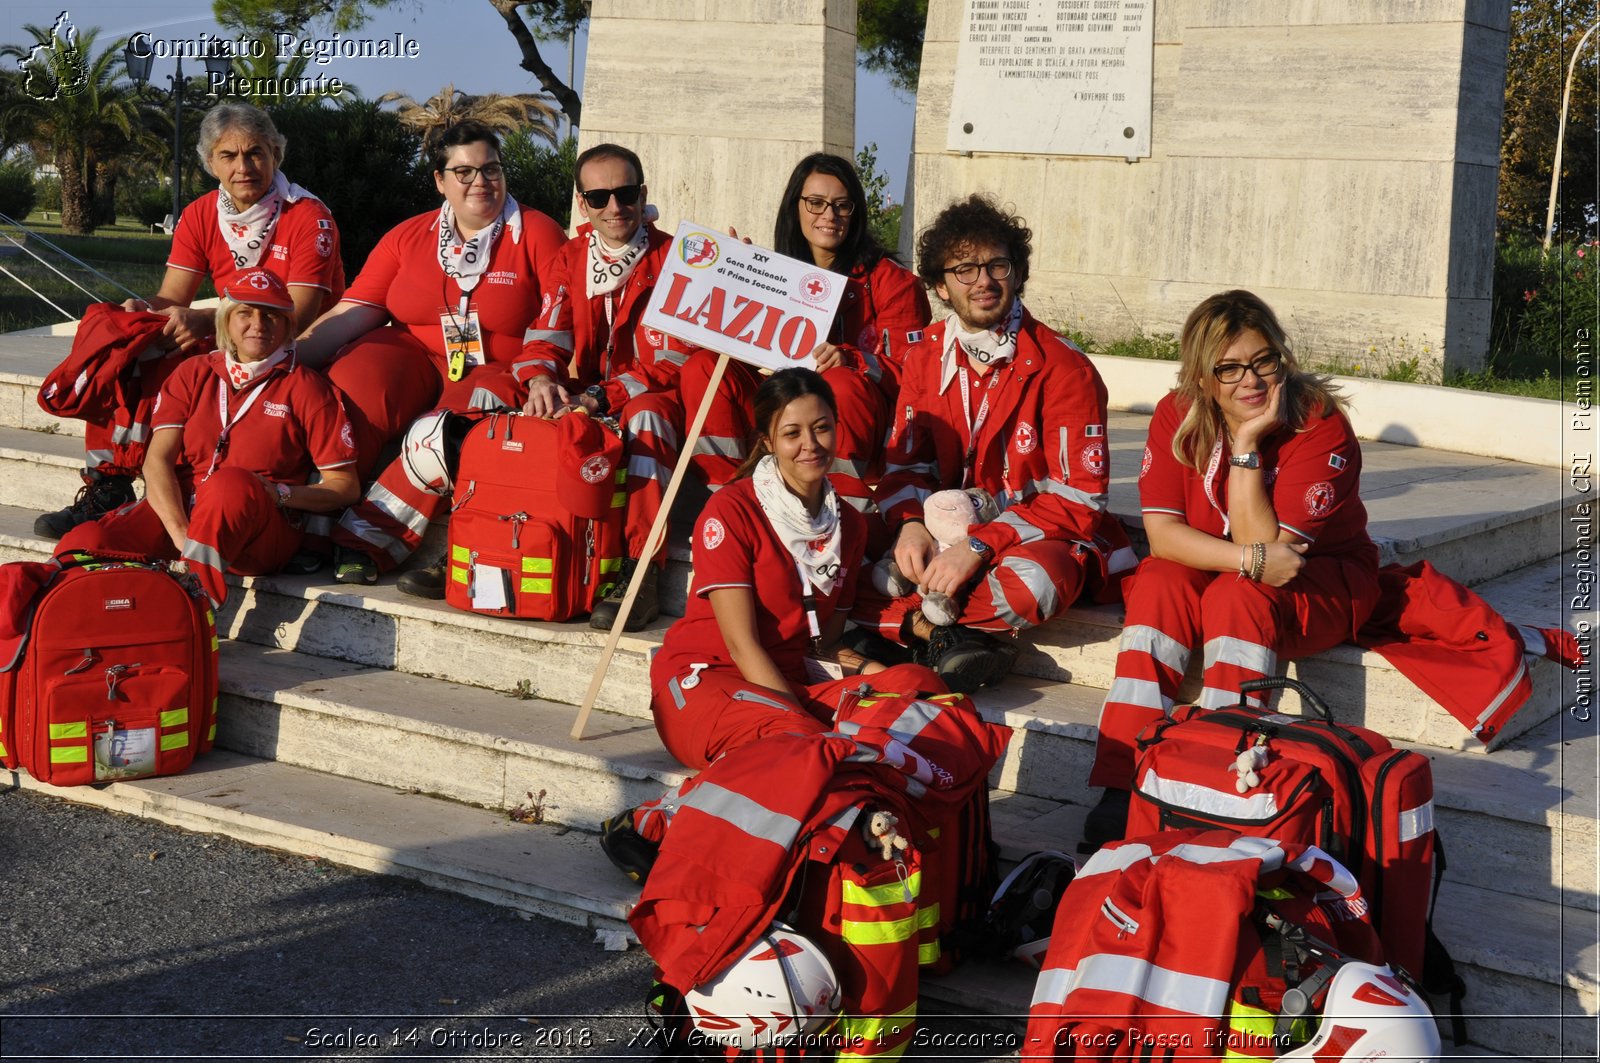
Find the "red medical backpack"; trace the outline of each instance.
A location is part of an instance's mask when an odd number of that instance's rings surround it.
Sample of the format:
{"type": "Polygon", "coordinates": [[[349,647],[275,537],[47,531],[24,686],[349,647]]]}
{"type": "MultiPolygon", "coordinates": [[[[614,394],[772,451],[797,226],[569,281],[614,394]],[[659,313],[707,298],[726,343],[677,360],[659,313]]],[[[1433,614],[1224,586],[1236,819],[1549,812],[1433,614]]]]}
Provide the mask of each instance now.
{"type": "Polygon", "coordinates": [[[47,565],[24,562],[4,566],[5,599],[12,609],[0,664],[0,742],[6,768],[21,767],[39,781],[64,786],[183,772],[197,754],[209,750],[215,737],[217,697],[217,639],[213,614],[199,586],[186,584],[158,565],[66,553],[47,565]]]}
{"type": "Polygon", "coordinates": [[[619,436],[589,416],[574,412],[555,419],[498,411],[483,417],[469,432],[462,445],[449,522],[446,602],[462,610],[524,619],[563,621],[588,611],[609,592],[621,573],[627,472],[619,436]]]}

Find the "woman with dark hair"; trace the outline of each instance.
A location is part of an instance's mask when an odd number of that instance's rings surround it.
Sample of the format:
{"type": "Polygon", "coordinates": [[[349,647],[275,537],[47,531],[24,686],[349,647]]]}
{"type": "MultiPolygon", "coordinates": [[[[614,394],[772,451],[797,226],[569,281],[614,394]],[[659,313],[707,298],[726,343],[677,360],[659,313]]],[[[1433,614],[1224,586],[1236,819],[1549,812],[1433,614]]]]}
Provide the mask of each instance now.
{"type": "MultiPolygon", "coordinates": [[[[1109,789],[1085,830],[1093,844],[1120,836],[1133,769],[1135,738],[1144,727],[1171,709],[1194,646],[1204,645],[1203,688],[1196,703],[1209,709],[1238,704],[1242,682],[1276,673],[1280,661],[1312,655],[1355,637],[1379,599],[1378,550],[1367,533],[1367,514],[1358,493],[1362,453],[1337,390],[1326,379],[1299,368],[1279,319],[1258,296],[1235,289],[1209,297],[1191,312],[1182,331],[1179,386],[1156,406],[1140,473],[1141,508],[1151,553],[1125,584],[1126,615],[1114,680],[1102,711],[1097,756],[1089,783],[1109,789]]],[[[1248,695],[1250,703],[1263,706],[1266,692],[1248,695]]]]}
{"type": "Polygon", "coordinates": [[[792,173],[780,204],[774,230],[774,249],[845,277],[845,292],[827,338],[813,353],[817,369],[835,392],[840,412],[832,477],[836,490],[854,507],[866,513],[873,507],[866,481],[874,479],[895,399],[904,349],[918,340],[932,317],[927,295],[916,276],[899,264],[892,253],[880,246],[870,231],[865,191],[853,164],[838,155],[814,153],[801,160],[792,173]]]}
{"type": "MultiPolygon", "coordinates": [[[[427,411],[523,407],[530,387],[563,377],[565,368],[523,355],[525,342],[538,337],[528,331],[541,306],[540,273],[566,240],[558,224],[539,211],[518,205],[507,191],[497,135],[481,123],[466,120],[446,130],[434,150],[432,168],[442,206],[401,223],[381,239],[341,302],[312,325],[298,341],[302,359],[315,367],[334,357],[327,375],[349,399],[365,479],[382,448],[427,411]]],[[[416,483],[399,461],[387,468],[362,503],[344,515],[333,535],[341,549],[335,578],[341,582],[367,584],[408,557],[445,500],[437,483],[416,483]]],[[[408,572],[400,589],[430,597],[442,597],[442,572],[408,572]]]]}

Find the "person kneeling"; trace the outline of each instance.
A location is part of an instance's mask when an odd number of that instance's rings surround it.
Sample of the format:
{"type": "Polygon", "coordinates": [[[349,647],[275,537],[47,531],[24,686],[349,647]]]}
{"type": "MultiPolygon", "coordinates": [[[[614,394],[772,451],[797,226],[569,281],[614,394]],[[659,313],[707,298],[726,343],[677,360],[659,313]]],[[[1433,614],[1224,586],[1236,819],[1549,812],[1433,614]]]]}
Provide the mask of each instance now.
{"type": "Polygon", "coordinates": [[[347,506],[359,496],[353,435],[335,391],[322,375],[297,364],[289,338],[294,304],[281,280],[259,268],[242,273],[226,289],[216,317],[220,350],[182,363],[164,384],[152,420],[152,436],[142,470],[147,497],[70,531],[61,541],[62,551],[138,553],[194,573],[215,607],[226,599],[225,573],[260,575],[275,572],[288,562],[301,543],[301,512],[330,512],[347,506]]]}

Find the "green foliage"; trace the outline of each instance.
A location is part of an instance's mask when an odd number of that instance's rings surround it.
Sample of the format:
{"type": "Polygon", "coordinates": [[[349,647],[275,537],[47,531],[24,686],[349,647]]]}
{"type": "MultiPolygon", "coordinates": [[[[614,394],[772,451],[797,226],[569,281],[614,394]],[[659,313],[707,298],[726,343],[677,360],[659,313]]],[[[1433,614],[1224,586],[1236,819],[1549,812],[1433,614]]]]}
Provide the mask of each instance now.
{"type": "Polygon", "coordinates": [[[1504,240],[1497,248],[1495,285],[1491,317],[1491,349],[1485,372],[1500,379],[1536,380],[1547,377],[1570,382],[1574,379],[1578,361],[1574,349],[1580,327],[1593,331],[1600,318],[1600,286],[1595,269],[1600,268],[1600,240],[1565,241],[1554,244],[1546,258],[1537,242],[1526,238],[1504,240]]]}
{"type": "Polygon", "coordinates": [[[508,191],[519,203],[539,210],[553,218],[564,228],[569,224],[575,185],[576,139],[570,135],[556,148],[552,148],[530,129],[508,134],[502,141],[502,160],[508,172],[508,191]]]}
{"type": "Polygon", "coordinates": [[[33,164],[29,161],[18,160],[0,166],[0,212],[14,219],[24,219],[33,210],[37,195],[33,177],[33,164]]]}
{"type": "Polygon", "coordinates": [[[61,184],[59,178],[52,176],[41,176],[34,179],[36,198],[34,206],[36,210],[58,213],[61,209],[61,184]]]}
{"type": "Polygon", "coordinates": [[[858,152],[855,162],[865,192],[868,211],[867,224],[880,245],[892,252],[898,247],[902,205],[892,204],[892,196],[887,192],[888,176],[879,171],[876,157],[877,145],[872,142],[863,146],[858,152]]]}
{"type": "Polygon", "coordinates": [[[119,188],[117,208],[120,215],[132,217],[140,224],[147,227],[161,222],[172,212],[173,204],[171,188],[147,180],[143,181],[127,181],[119,188]]]}
{"type": "Polygon", "coordinates": [[[438,198],[431,181],[417,168],[418,137],[374,101],[351,99],[330,107],[314,101],[297,101],[268,108],[276,125],[289,142],[283,171],[292,180],[316,194],[328,207],[339,225],[346,276],[352,278],[382,235],[406,218],[436,206],[438,198]]]}
{"type": "Polygon", "coordinates": [[[886,74],[896,89],[907,94],[915,94],[918,84],[928,5],[927,0],[858,0],[857,48],[860,61],[867,69],[886,74]]]}

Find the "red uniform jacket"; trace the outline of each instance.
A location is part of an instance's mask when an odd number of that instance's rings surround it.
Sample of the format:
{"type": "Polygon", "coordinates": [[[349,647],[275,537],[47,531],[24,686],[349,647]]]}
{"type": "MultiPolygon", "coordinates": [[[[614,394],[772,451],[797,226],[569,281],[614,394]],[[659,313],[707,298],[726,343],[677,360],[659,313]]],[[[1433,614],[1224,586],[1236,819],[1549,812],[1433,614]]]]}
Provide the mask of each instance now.
{"type": "Polygon", "coordinates": [[[886,256],[869,269],[858,267],[847,277],[845,292],[827,338],[844,352],[843,364],[866,374],[892,399],[897,392],[908,348],[922,340],[932,316],[925,289],[914,274],[886,256]]]}

